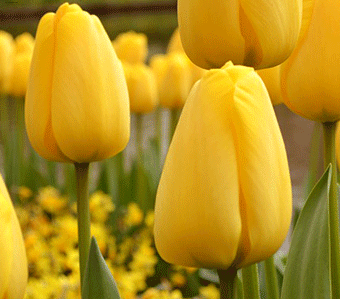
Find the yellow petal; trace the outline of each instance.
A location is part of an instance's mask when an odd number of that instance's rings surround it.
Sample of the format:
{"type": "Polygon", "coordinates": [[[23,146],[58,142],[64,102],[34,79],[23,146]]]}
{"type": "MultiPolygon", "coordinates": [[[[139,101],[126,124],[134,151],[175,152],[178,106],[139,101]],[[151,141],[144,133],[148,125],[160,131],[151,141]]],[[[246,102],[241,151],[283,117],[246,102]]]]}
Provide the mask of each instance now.
{"type": "Polygon", "coordinates": [[[28,51],[29,52],[22,52],[18,54],[15,55],[11,80],[10,94],[14,95],[15,96],[21,97],[25,96],[27,88],[29,72],[32,57],[32,53],[28,51]]]}
{"type": "Polygon", "coordinates": [[[235,130],[235,138],[240,188],[240,201],[242,224],[242,238],[236,262],[241,267],[267,258],[277,251],[285,239],[290,225],[292,206],[292,196],[290,179],[287,159],[284,145],[280,130],[266,89],[258,75],[254,71],[239,79],[236,83],[234,97],[234,105],[231,115],[235,130]]]}
{"type": "Polygon", "coordinates": [[[4,31],[0,30],[0,94],[3,93],[8,93],[10,85],[10,79],[12,71],[13,56],[14,50],[14,44],[12,36],[8,33],[4,31]]]}
{"type": "Polygon", "coordinates": [[[129,112],[128,93],[123,70],[121,64],[114,51],[108,36],[98,18],[82,11],[65,13],[60,19],[56,27],[56,42],[54,64],[54,74],[52,84],[52,100],[51,104],[52,118],[52,127],[57,143],[63,154],[73,161],[79,162],[86,162],[104,159],[114,155],[121,151],[127,144],[129,137],[129,112]]]}
{"type": "Polygon", "coordinates": [[[157,193],[155,212],[155,238],[156,246],[161,256],[168,262],[193,267],[228,268],[234,260],[237,250],[241,235],[241,221],[239,207],[238,176],[237,172],[236,153],[230,119],[229,103],[233,93],[233,80],[227,72],[212,70],[195,84],[188,98],[180,119],[168,153],[157,193]]]}
{"type": "Polygon", "coordinates": [[[338,74],[340,63],[340,57],[339,53],[340,43],[340,38],[338,33],[340,30],[340,24],[337,19],[340,13],[340,6],[338,1],[324,0],[325,1],[317,0],[313,1],[309,0],[304,0],[304,20],[303,33],[297,46],[292,55],[283,66],[282,77],[282,83],[284,99],[285,104],[293,111],[298,114],[305,117],[316,121],[327,122],[335,121],[340,119],[340,78],[338,74]]]}
{"type": "Polygon", "coordinates": [[[55,38],[53,30],[55,13],[48,13],[40,20],[37,31],[35,47],[33,52],[25,103],[25,120],[27,133],[32,147],[43,157],[49,160],[60,161],[69,161],[60,151],[55,141],[54,135],[51,124],[51,108],[52,86],[52,81],[54,64],[55,38]]]}

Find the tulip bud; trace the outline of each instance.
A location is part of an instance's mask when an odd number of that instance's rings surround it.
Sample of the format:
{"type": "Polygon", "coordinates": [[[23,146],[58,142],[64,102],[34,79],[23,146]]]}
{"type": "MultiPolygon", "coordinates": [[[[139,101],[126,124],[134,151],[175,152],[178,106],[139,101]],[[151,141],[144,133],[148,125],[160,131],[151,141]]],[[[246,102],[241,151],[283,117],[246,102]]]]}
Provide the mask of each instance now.
{"type": "Polygon", "coordinates": [[[142,33],[138,33],[131,31],[118,35],[116,39],[112,43],[112,44],[116,52],[119,59],[130,64],[145,63],[148,51],[147,39],[146,35],[142,33]]]}
{"type": "Polygon", "coordinates": [[[32,52],[34,47],[34,39],[32,35],[30,33],[26,32],[25,32],[15,38],[15,41],[16,53],[28,52],[32,52]]]}
{"type": "Polygon", "coordinates": [[[24,297],[28,276],[26,255],[24,243],[18,219],[2,177],[0,175],[0,225],[1,229],[0,234],[0,240],[1,244],[0,249],[0,299],[20,299],[24,297]]]}
{"type": "Polygon", "coordinates": [[[171,53],[166,56],[166,63],[159,88],[159,95],[160,103],[163,107],[172,108],[170,109],[178,108],[182,108],[184,104],[189,93],[192,82],[192,80],[189,63],[187,58],[185,54],[181,53],[171,53]]]}
{"type": "Polygon", "coordinates": [[[129,94],[130,104],[130,108],[131,112],[138,113],[148,113],[152,111],[156,106],[158,101],[156,80],[153,72],[151,68],[143,64],[139,64],[131,65],[125,64],[124,68],[126,76],[127,83],[129,94]]]}
{"type": "Polygon", "coordinates": [[[12,36],[8,33],[0,30],[0,94],[3,93],[8,93],[10,82],[10,78],[12,71],[13,55],[14,49],[14,45],[12,36]]]}
{"type": "Polygon", "coordinates": [[[192,267],[227,269],[232,265],[238,268],[266,259],[278,250],[285,238],[289,228],[292,209],[292,193],[287,159],[284,144],[272,105],[263,82],[252,68],[240,66],[234,66],[229,62],[221,69],[213,69],[194,85],[184,107],[167,155],[156,197],[154,232],[156,246],[162,258],[171,263],[192,267]]]}
{"type": "Polygon", "coordinates": [[[288,58],[295,46],[298,36],[301,24],[302,0],[277,0],[269,1],[263,0],[233,1],[219,0],[215,1],[205,0],[178,0],[178,20],[182,43],[185,50],[190,59],[197,65],[207,69],[220,67],[230,60],[237,64],[241,64],[254,67],[258,69],[278,65],[288,58]]]}
{"type": "Polygon", "coordinates": [[[272,68],[262,69],[257,71],[258,74],[261,78],[266,86],[267,89],[271,100],[273,105],[277,105],[282,103],[282,99],[281,80],[281,65],[279,65],[272,68]]]}
{"type": "Polygon", "coordinates": [[[315,121],[326,122],[332,122],[340,119],[340,76],[338,75],[340,66],[340,25],[339,21],[340,5],[339,1],[325,0],[321,0],[309,1],[303,0],[303,24],[297,46],[289,59],[282,65],[282,77],[283,101],[292,111],[304,117],[315,121]]]}
{"type": "Polygon", "coordinates": [[[128,92],[122,66],[116,55],[106,32],[98,18],[83,11],[78,5],[66,3],[60,6],[56,14],[48,13],[41,19],[38,27],[32,61],[26,98],[25,113],[26,126],[29,139],[34,149],[44,158],[55,161],[83,163],[105,159],[119,153],[126,145],[130,135],[129,105],[128,92]]]}
{"type": "Polygon", "coordinates": [[[32,57],[32,52],[30,51],[26,51],[28,52],[24,52],[16,53],[14,58],[12,76],[11,74],[11,79],[9,93],[15,96],[21,97],[25,96],[27,88],[28,80],[30,65],[32,57]]]}

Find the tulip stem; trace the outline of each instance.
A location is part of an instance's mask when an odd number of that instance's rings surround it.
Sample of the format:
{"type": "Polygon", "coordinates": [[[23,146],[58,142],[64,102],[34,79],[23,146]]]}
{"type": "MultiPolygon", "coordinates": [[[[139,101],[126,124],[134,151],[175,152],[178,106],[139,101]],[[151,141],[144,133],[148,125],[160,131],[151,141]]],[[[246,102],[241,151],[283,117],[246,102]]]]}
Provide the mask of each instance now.
{"type": "Polygon", "coordinates": [[[275,299],[279,299],[279,291],[277,275],[276,269],[274,261],[274,256],[271,256],[270,258],[265,261],[265,272],[266,282],[267,294],[268,298],[275,299]]]}
{"type": "Polygon", "coordinates": [[[330,185],[329,196],[329,214],[330,236],[330,256],[331,274],[331,278],[332,298],[340,298],[340,257],[339,234],[339,218],[338,201],[337,178],[337,169],[335,149],[335,142],[336,122],[327,122],[323,123],[324,137],[324,144],[325,148],[324,152],[325,162],[325,168],[330,164],[332,165],[332,176],[330,185]]]}
{"type": "Polygon", "coordinates": [[[181,109],[179,109],[173,108],[175,109],[171,109],[171,119],[170,136],[169,141],[171,144],[171,141],[175,132],[177,124],[178,123],[181,112],[181,109]]]}
{"type": "Polygon", "coordinates": [[[234,297],[235,287],[235,283],[237,275],[237,271],[236,269],[231,267],[232,268],[230,268],[226,270],[217,270],[220,282],[220,298],[223,299],[233,299],[234,297]]]}
{"type": "Polygon", "coordinates": [[[75,163],[75,167],[77,183],[77,201],[78,223],[78,230],[79,258],[80,268],[81,288],[82,290],[83,281],[91,242],[90,223],[89,201],[88,186],[89,163],[75,163]]]}
{"type": "Polygon", "coordinates": [[[242,268],[243,292],[244,290],[244,299],[260,299],[259,286],[258,269],[257,264],[254,264],[249,266],[242,268]]]}

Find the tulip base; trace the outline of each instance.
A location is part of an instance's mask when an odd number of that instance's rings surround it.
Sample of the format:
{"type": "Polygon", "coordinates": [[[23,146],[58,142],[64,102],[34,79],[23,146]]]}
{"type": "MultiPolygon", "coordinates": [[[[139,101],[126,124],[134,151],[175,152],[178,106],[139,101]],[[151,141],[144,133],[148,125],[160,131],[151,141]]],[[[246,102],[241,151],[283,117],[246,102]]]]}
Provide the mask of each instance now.
{"type": "Polygon", "coordinates": [[[230,268],[226,270],[217,270],[220,282],[220,298],[223,299],[234,299],[235,283],[237,275],[237,270],[234,268],[230,268]]]}

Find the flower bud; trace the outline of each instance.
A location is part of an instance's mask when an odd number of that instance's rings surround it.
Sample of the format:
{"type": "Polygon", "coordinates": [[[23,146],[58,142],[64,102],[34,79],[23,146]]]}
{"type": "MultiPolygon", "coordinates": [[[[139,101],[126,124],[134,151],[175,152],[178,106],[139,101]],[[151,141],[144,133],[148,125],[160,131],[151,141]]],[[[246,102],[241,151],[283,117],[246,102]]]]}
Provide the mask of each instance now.
{"type": "Polygon", "coordinates": [[[124,67],[127,83],[129,93],[130,105],[130,111],[136,113],[148,113],[152,111],[156,106],[158,102],[157,87],[156,80],[153,72],[151,68],[143,64],[137,64],[131,65],[126,63],[124,67]]]}
{"type": "Polygon", "coordinates": [[[28,273],[28,269],[25,248],[19,222],[4,182],[0,175],[0,225],[1,229],[0,234],[0,240],[1,244],[0,249],[0,299],[16,299],[24,297],[27,283],[28,273]]]}
{"type": "Polygon", "coordinates": [[[130,121],[128,92],[122,66],[113,49],[108,36],[99,19],[95,16],[83,11],[78,5],[65,3],[59,7],[58,12],[45,14],[38,25],[26,97],[25,114],[26,127],[29,139],[34,149],[44,158],[55,161],[83,163],[100,160],[110,157],[123,150],[128,141],[130,132],[130,121]]]}
{"type": "Polygon", "coordinates": [[[15,43],[16,53],[28,52],[32,52],[34,47],[34,39],[32,35],[30,33],[26,32],[25,32],[15,38],[15,43]]]}
{"type": "Polygon", "coordinates": [[[284,144],[276,117],[266,89],[261,79],[251,67],[234,66],[229,62],[221,69],[211,70],[196,83],[191,91],[183,110],[168,152],[156,197],[154,233],[156,246],[162,258],[168,262],[190,267],[223,269],[227,269],[231,266],[238,268],[266,259],[278,250],[285,238],[290,225],[292,206],[292,193],[287,159],[284,144]]]}
{"type": "Polygon", "coordinates": [[[121,33],[112,43],[115,50],[119,59],[130,64],[145,63],[148,51],[147,38],[146,34],[141,33],[137,33],[133,31],[128,31],[130,32],[121,33]]]}
{"type": "Polygon", "coordinates": [[[3,93],[8,93],[10,84],[10,79],[12,71],[13,58],[14,46],[13,37],[9,33],[0,30],[0,94],[3,93]]]}
{"type": "Polygon", "coordinates": [[[296,113],[304,117],[315,121],[326,122],[332,122],[340,119],[340,76],[338,75],[340,66],[340,24],[339,20],[340,9],[340,5],[339,1],[327,0],[319,0],[311,1],[303,0],[303,24],[297,46],[289,59],[282,65],[282,80],[283,100],[286,106],[296,113]]]}
{"type": "Polygon", "coordinates": [[[181,37],[184,49],[189,57],[196,65],[206,69],[222,67],[229,59],[235,64],[241,64],[254,67],[258,69],[275,66],[283,62],[292,52],[297,41],[301,24],[302,0],[274,0],[270,1],[264,0],[231,1],[221,0],[214,1],[208,0],[178,0],[178,20],[181,37]]]}
{"type": "Polygon", "coordinates": [[[32,56],[32,52],[30,51],[26,51],[28,52],[22,52],[16,53],[14,59],[13,64],[13,68],[11,77],[9,93],[14,96],[21,97],[25,96],[27,88],[29,72],[32,56]]]}

